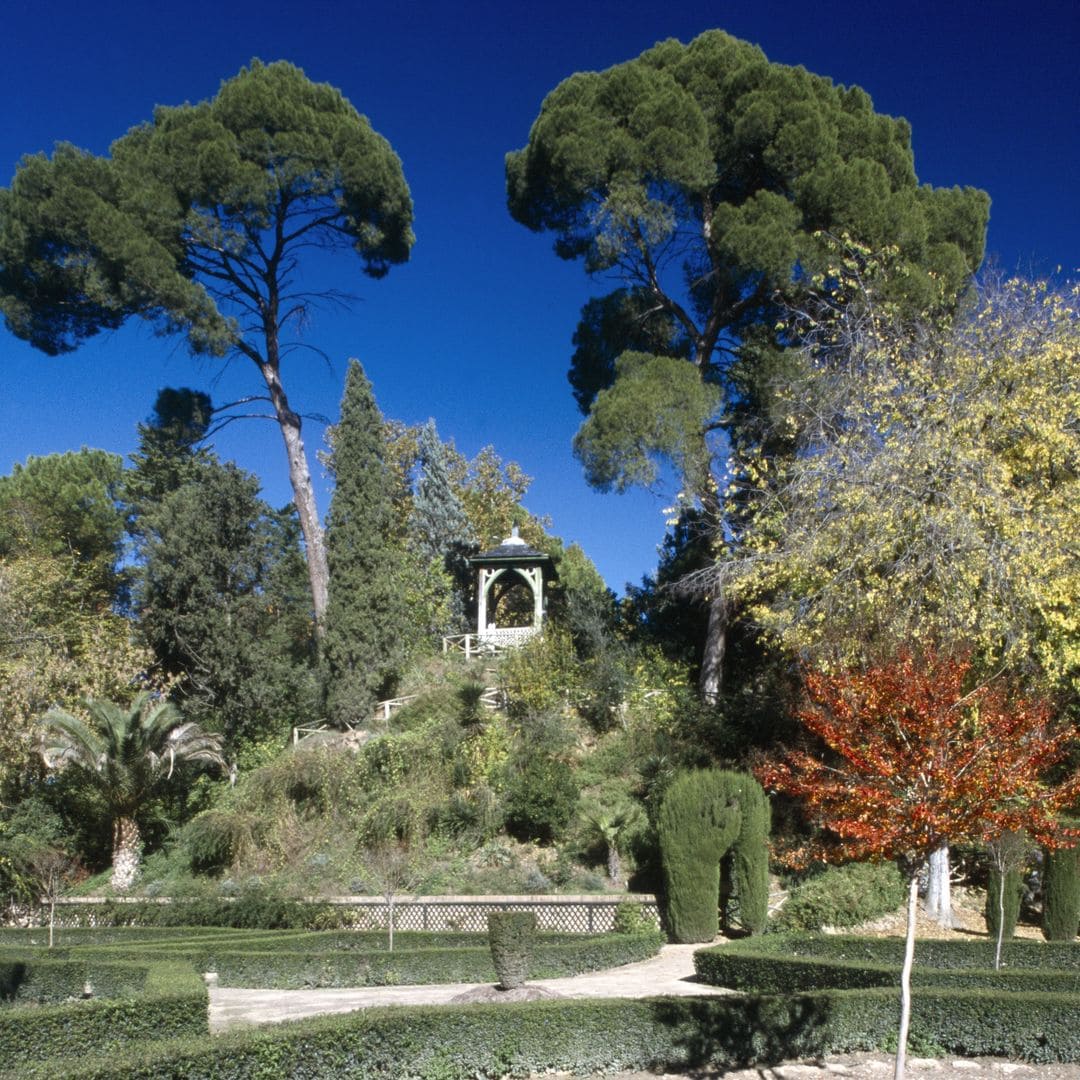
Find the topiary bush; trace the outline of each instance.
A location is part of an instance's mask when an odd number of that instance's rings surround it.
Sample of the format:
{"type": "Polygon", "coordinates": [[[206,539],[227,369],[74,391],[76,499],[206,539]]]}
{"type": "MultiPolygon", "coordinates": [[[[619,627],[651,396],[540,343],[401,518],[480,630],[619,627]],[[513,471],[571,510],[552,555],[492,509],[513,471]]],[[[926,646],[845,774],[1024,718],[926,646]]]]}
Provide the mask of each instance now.
{"type": "MultiPolygon", "coordinates": [[[[1046,851],[1044,862],[1043,903],[1043,936],[1049,941],[1071,941],[1076,937],[1080,923],[1080,843],[1073,847],[1046,851]]],[[[1062,823],[1071,828],[1080,828],[1080,820],[1067,820],[1062,823]]]]}
{"type": "Polygon", "coordinates": [[[998,937],[1000,922],[1002,940],[1011,940],[1014,936],[1020,912],[1022,898],[1025,890],[1023,872],[1018,869],[1012,869],[1003,874],[998,868],[990,866],[988,877],[985,910],[985,916],[989,936],[996,941],[998,937]],[[1004,919],[1000,917],[1004,906],[1004,919]]]}
{"type": "Polygon", "coordinates": [[[767,919],[768,883],[767,839],[769,819],[768,802],[759,784],[749,775],[715,770],[701,770],[678,775],[668,787],[658,813],[658,830],[664,868],[668,920],[674,940],[684,942],[710,942],[718,933],[718,904],[721,858],[733,849],[733,866],[743,925],[754,933],[763,930],[767,919]]]}
{"type": "Polygon", "coordinates": [[[505,990],[515,989],[523,985],[527,979],[536,933],[536,915],[532,912],[492,912],[487,917],[489,941],[493,961],[500,985],[505,990]]]}
{"type": "Polygon", "coordinates": [[[829,867],[792,888],[773,925],[779,930],[816,930],[825,927],[850,927],[895,911],[904,901],[906,888],[904,880],[898,869],[891,863],[853,863],[842,866],[829,867]]]}

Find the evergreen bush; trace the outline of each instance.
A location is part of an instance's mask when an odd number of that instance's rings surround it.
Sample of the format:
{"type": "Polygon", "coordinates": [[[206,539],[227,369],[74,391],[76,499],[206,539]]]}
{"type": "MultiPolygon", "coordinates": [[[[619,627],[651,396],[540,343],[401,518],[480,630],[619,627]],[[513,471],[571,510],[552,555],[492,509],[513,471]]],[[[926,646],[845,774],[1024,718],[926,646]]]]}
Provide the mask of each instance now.
{"type": "Polygon", "coordinates": [[[658,816],[658,830],[664,866],[668,922],[676,942],[710,942],[718,933],[718,905],[721,859],[733,847],[736,887],[739,891],[743,924],[754,933],[763,930],[767,916],[768,884],[767,835],[769,815],[767,802],[759,784],[749,775],[715,770],[701,770],[678,775],[667,788],[658,816]]]}
{"type": "Polygon", "coordinates": [[[492,912],[487,916],[489,941],[492,958],[501,988],[508,990],[515,989],[523,985],[528,976],[536,934],[536,915],[532,912],[492,912]]]}
{"type": "Polygon", "coordinates": [[[1024,893],[1024,875],[1020,869],[1011,869],[1003,874],[998,868],[991,866],[988,875],[985,909],[986,924],[989,936],[996,941],[998,936],[1000,923],[1002,940],[1011,940],[1014,936],[1020,912],[1022,898],[1024,893]],[[1000,917],[1003,899],[1004,917],[1000,917]]]}
{"type": "MultiPolygon", "coordinates": [[[[1044,865],[1043,902],[1043,936],[1049,941],[1071,941],[1076,937],[1080,923],[1080,843],[1073,847],[1046,851],[1044,865]]],[[[1063,823],[1071,828],[1080,828],[1080,821],[1068,820],[1063,823]]]]}
{"type": "Polygon", "coordinates": [[[784,905],[775,920],[775,928],[785,930],[816,930],[825,927],[849,927],[894,911],[903,903],[906,890],[905,882],[897,868],[891,863],[854,863],[828,868],[792,888],[784,905]]]}

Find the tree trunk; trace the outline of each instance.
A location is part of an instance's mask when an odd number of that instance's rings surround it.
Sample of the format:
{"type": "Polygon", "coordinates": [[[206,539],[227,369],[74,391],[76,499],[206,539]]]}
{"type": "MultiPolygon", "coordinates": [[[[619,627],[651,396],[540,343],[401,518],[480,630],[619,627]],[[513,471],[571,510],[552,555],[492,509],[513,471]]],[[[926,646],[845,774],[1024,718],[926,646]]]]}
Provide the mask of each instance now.
{"type": "Polygon", "coordinates": [[[722,688],[724,655],[726,650],[726,634],[729,610],[726,599],[721,592],[716,594],[709,602],[708,625],[702,658],[699,680],[699,691],[703,701],[712,706],[718,702],[722,688]]]}
{"type": "Polygon", "coordinates": [[[386,897],[388,906],[388,951],[392,953],[394,945],[394,902],[395,896],[392,894],[386,897]]]}
{"type": "Polygon", "coordinates": [[[138,872],[141,855],[141,840],[138,826],[132,818],[120,817],[114,821],[111,887],[118,892],[126,892],[132,887],[138,872]]]}
{"type": "Polygon", "coordinates": [[[998,905],[998,923],[996,945],[995,949],[994,970],[1000,970],[1004,931],[1005,911],[1004,901],[1006,880],[1008,875],[1003,867],[999,872],[998,905]]]}
{"type": "Polygon", "coordinates": [[[609,879],[613,884],[620,884],[622,875],[621,872],[621,861],[615,842],[607,841],[607,871],[609,879]]]}
{"type": "Polygon", "coordinates": [[[291,409],[281,382],[275,360],[276,342],[267,340],[267,348],[269,360],[258,365],[268,388],[286,450],[290,480],[305,545],[307,566],[312,593],[316,632],[321,635],[327,606],[329,574],[324,536],[301,432],[301,417],[291,409]]]}
{"type": "Polygon", "coordinates": [[[913,869],[910,873],[908,892],[907,919],[904,959],[901,975],[901,1012],[894,1072],[894,1080],[904,1080],[905,1073],[907,1044],[910,1026],[911,1004],[911,973],[913,965],[917,908],[918,904],[918,871],[913,869]]]}
{"type": "Polygon", "coordinates": [[[925,905],[925,911],[943,927],[950,928],[954,925],[951,904],[951,883],[949,849],[947,844],[943,844],[930,854],[927,894],[925,905]]]}

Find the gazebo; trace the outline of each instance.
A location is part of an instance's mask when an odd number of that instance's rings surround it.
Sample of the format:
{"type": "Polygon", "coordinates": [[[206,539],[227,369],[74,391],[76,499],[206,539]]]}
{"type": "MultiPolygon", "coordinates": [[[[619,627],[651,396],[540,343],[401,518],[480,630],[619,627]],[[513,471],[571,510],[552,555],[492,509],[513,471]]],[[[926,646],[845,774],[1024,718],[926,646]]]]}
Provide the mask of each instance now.
{"type": "Polygon", "coordinates": [[[514,526],[511,536],[503,540],[497,547],[469,559],[470,566],[477,571],[477,639],[481,648],[498,650],[519,645],[540,633],[545,612],[544,597],[544,583],[556,577],[551,557],[529,546],[518,534],[518,528],[514,526]],[[498,626],[495,621],[500,602],[509,592],[523,585],[531,592],[531,621],[524,625],[498,626]]]}

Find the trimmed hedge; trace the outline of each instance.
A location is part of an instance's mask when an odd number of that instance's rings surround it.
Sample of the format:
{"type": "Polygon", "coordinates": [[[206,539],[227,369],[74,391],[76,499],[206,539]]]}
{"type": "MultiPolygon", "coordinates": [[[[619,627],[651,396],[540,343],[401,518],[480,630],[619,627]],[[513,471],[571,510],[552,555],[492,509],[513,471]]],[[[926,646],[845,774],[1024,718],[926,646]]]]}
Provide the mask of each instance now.
{"type": "Polygon", "coordinates": [[[81,998],[86,982],[90,983],[95,997],[108,999],[137,997],[145,991],[150,968],[147,963],[126,962],[90,956],[71,958],[55,958],[45,953],[28,951],[21,954],[12,950],[0,952],[0,999],[10,1002],[48,1004],[63,1002],[73,998],[81,998]]]}
{"type": "MultiPolygon", "coordinates": [[[[845,989],[898,986],[904,943],[897,939],[795,935],[774,935],[760,940],[744,941],[698,951],[695,955],[695,968],[702,981],[736,990],[770,993],[826,988],[845,989]]],[[[912,986],[957,989],[986,989],[998,992],[1025,992],[1043,990],[1058,993],[1080,994],[1080,947],[1047,945],[1036,942],[1009,942],[1003,949],[1003,970],[993,971],[994,944],[928,940],[917,943],[912,986]]]]}
{"type": "Polygon", "coordinates": [[[499,986],[506,990],[516,989],[522,986],[528,977],[536,938],[536,915],[532,912],[491,912],[487,918],[490,951],[499,986]]]}
{"type": "MultiPolygon", "coordinates": [[[[781,1060],[880,1047],[895,1035],[898,1007],[893,989],[792,995],[542,1002],[503,1005],[374,1010],[228,1034],[208,1043],[189,1039],[138,1045],[105,1058],[54,1059],[30,1064],[3,1075],[22,1080],[148,1080],[154,1078],[234,1080],[270,1076],[284,1080],[310,1080],[330,1076],[337,1078],[452,1080],[558,1070],[587,1073],[626,1069],[683,1070],[773,1063],[781,1060]]],[[[939,1044],[952,1052],[1043,1061],[1080,1061],[1080,1027],[1075,1023],[1080,997],[1043,994],[1005,995],[982,992],[949,993],[930,990],[915,995],[912,1034],[939,1044]]]]}
{"type": "Polygon", "coordinates": [[[188,1036],[208,1037],[207,992],[202,980],[188,964],[154,964],[144,972],[144,992],[137,997],[117,1000],[95,999],[28,1008],[14,1007],[0,1010],[0,1059],[9,1070],[18,1067],[24,1074],[27,1065],[55,1054],[58,1047],[68,1048],[77,1047],[81,1053],[110,1053],[142,1041],[188,1036]]]}
{"type": "Polygon", "coordinates": [[[667,917],[674,939],[681,942],[707,942],[717,937],[720,862],[730,850],[742,925],[755,934],[763,930],[767,921],[769,804],[760,785],[748,774],[711,769],[686,772],[676,777],[666,791],[659,811],[658,830],[666,885],[667,917]]]}
{"type": "MultiPolygon", "coordinates": [[[[1080,844],[1074,847],[1046,851],[1043,891],[1043,935],[1049,942],[1071,942],[1076,937],[1080,923],[1080,844]]],[[[1064,823],[1073,828],[1080,828],[1080,820],[1066,819],[1064,823]]]]}
{"type": "MultiPolygon", "coordinates": [[[[56,1002],[80,994],[87,978],[101,997],[140,992],[141,986],[134,972],[145,971],[147,960],[185,961],[199,971],[217,970],[221,986],[275,988],[334,987],[492,981],[491,953],[484,934],[407,934],[397,939],[407,946],[388,953],[385,935],[348,932],[235,932],[175,935],[167,940],[117,940],[111,945],[90,944],[46,950],[0,950],[0,956],[16,967],[0,968],[0,996],[7,994],[6,986],[21,987],[21,997],[56,1002]],[[409,948],[416,943],[448,942],[445,948],[409,948]],[[26,964],[35,970],[34,981],[27,982],[26,964]]],[[[663,943],[660,933],[652,928],[638,933],[594,935],[540,934],[529,971],[529,978],[563,977],[651,958],[663,943]]]]}
{"type": "MultiPolygon", "coordinates": [[[[290,942],[287,948],[269,951],[213,949],[190,952],[187,957],[201,970],[216,970],[221,986],[260,988],[347,987],[465,982],[493,982],[491,950],[486,946],[365,952],[357,950],[325,952],[296,951],[290,942]]],[[[663,940],[656,930],[634,935],[609,935],[578,939],[572,943],[547,944],[543,938],[538,939],[528,973],[529,978],[555,978],[614,967],[655,956],[663,940]]]]}

